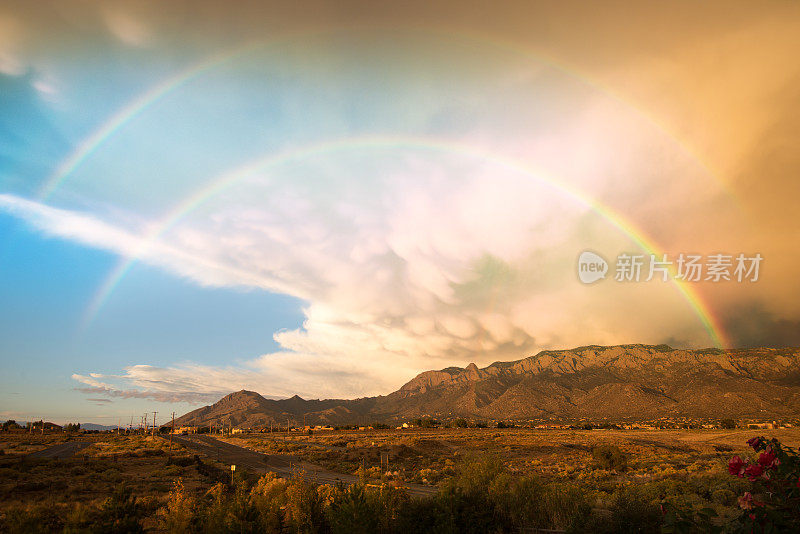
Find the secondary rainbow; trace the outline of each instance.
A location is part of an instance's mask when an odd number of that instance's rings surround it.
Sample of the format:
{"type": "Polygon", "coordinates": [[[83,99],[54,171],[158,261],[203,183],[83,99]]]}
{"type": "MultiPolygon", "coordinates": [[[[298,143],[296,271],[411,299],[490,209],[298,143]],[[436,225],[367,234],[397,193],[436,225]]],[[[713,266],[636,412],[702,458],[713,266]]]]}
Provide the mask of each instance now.
{"type": "MultiPolygon", "coordinates": [[[[227,64],[233,60],[255,50],[304,37],[345,32],[379,32],[385,36],[385,31],[402,32],[396,28],[381,29],[352,26],[341,26],[333,28],[311,28],[283,33],[266,40],[248,42],[225,52],[214,54],[161,82],[133,100],[109,118],[95,131],[81,142],[66,159],[62,161],[41,187],[37,196],[41,200],[45,200],[90,156],[104,143],[133,119],[174,91],[202,75],[227,64]]],[[[462,28],[442,28],[419,25],[406,28],[405,32],[420,32],[449,39],[458,38],[491,46],[529,58],[556,68],[561,72],[584,83],[635,111],[671,139],[720,184],[739,207],[739,202],[726,183],[722,181],[701,158],[667,128],[637,106],[622,98],[609,87],[577,71],[574,67],[536,50],[531,49],[500,37],[466,30],[462,28]]]]}

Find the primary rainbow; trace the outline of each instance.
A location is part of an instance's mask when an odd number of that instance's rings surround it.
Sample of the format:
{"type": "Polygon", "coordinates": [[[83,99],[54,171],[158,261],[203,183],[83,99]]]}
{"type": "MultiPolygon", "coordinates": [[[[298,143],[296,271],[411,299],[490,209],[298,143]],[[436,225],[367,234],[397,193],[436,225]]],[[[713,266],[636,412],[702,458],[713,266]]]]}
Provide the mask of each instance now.
{"type": "MultiPolygon", "coordinates": [[[[144,238],[143,250],[154,243],[183,217],[210,199],[252,175],[289,162],[302,160],[307,157],[344,151],[361,150],[421,150],[452,154],[485,161],[543,183],[592,210],[632,240],[640,249],[648,254],[661,255],[660,247],[617,211],[582,191],[520,161],[473,145],[434,138],[405,136],[368,136],[330,140],[266,155],[215,178],[177,204],[144,238]]],[[[729,345],[723,330],[697,292],[689,284],[671,277],[673,286],[689,305],[702,324],[715,346],[721,349],[729,345]]],[[[90,324],[104,303],[135,262],[138,255],[122,258],[109,275],[93,298],[85,316],[84,325],[90,324]]]]}

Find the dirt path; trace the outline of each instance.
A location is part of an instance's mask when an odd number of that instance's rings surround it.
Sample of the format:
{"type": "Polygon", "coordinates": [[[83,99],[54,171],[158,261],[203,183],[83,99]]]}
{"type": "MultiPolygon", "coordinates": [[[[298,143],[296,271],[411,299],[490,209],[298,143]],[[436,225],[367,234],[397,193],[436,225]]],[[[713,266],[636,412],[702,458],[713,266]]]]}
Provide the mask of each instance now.
{"type": "MultiPolygon", "coordinates": [[[[289,477],[301,471],[306,479],[316,484],[334,484],[338,482],[350,485],[359,481],[357,476],[327,470],[317,465],[302,461],[291,455],[277,454],[264,454],[245,448],[218,440],[206,435],[191,435],[187,436],[173,436],[174,441],[208,457],[230,465],[240,466],[255,473],[273,472],[283,477],[289,477]]],[[[437,493],[437,488],[415,484],[406,484],[402,486],[410,495],[419,496],[431,495],[437,493]]]]}
{"type": "Polygon", "coordinates": [[[89,442],[85,442],[70,441],[52,446],[46,449],[34,452],[28,455],[29,457],[42,458],[67,458],[73,456],[78,452],[92,444],[89,442]]]}

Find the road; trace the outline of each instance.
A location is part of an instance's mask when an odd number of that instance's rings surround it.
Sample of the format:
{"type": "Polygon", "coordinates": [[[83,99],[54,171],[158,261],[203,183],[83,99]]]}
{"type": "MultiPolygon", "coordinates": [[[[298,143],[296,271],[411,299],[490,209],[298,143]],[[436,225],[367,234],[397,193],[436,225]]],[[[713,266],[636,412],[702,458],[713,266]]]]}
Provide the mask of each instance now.
{"type": "Polygon", "coordinates": [[[70,441],[55,445],[43,450],[34,452],[28,455],[29,457],[42,458],[67,458],[73,456],[78,452],[91,444],[90,442],[85,442],[70,441]]]}
{"type": "MultiPolygon", "coordinates": [[[[307,480],[319,484],[334,484],[338,482],[350,485],[359,481],[359,477],[353,475],[327,470],[320,466],[299,460],[296,456],[281,454],[265,454],[221,441],[207,435],[195,435],[173,436],[174,441],[194,451],[224,463],[239,466],[255,473],[261,473],[271,471],[283,477],[289,477],[295,474],[302,473],[307,480]]],[[[433,495],[437,492],[437,488],[415,484],[406,484],[402,486],[410,495],[417,496],[433,495]]]]}

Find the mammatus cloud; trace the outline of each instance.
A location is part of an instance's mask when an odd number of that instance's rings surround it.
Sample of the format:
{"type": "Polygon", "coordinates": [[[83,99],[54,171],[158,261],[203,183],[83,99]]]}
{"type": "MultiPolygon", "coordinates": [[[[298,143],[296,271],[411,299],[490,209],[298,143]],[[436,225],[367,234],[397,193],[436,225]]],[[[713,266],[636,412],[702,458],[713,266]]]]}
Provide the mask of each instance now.
{"type": "Polygon", "coordinates": [[[274,334],[283,351],[223,368],[190,364],[161,368],[133,364],[121,375],[75,374],[85,393],[173,402],[206,403],[230,391],[245,388],[276,396],[299,394],[314,397],[335,397],[387,393],[423,369],[518,358],[540,348],[634,340],[662,342],[666,323],[670,333],[693,345],[708,344],[703,326],[668,285],[606,286],[589,290],[578,282],[574,270],[575,255],[590,242],[595,248],[618,250],[632,247],[630,239],[606,219],[544,180],[479,159],[477,164],[462,155],[405,150],[397,154],[360,153],[253,177],[183,218],[180,224],[152,239],[151,224],[130,216],[107,222],[108,215],[59,209],[9,195],[0,195],[0,206],[47,234],[77,241],[153,264],[206,285],[252,287],[289,294],[307,300],[303,327],[274,334]],[[318,193],[301,195],[308,185],[304,176],[314,177],[318,193]],[[373,174],[350,179],[367,162],[373,174]],[[638,307],[642,297],[655,304],[651,312],[638,307]]]}

